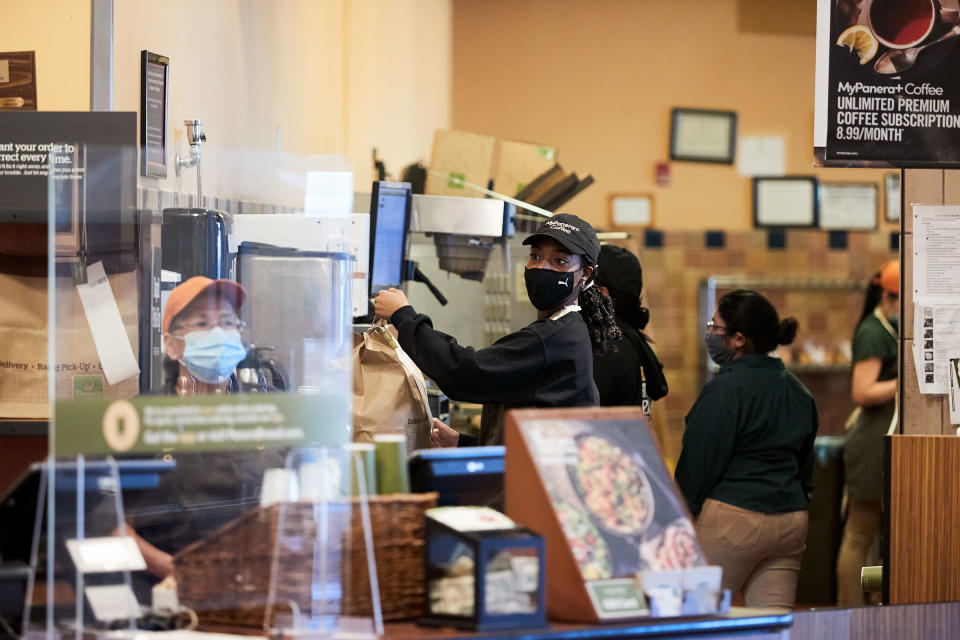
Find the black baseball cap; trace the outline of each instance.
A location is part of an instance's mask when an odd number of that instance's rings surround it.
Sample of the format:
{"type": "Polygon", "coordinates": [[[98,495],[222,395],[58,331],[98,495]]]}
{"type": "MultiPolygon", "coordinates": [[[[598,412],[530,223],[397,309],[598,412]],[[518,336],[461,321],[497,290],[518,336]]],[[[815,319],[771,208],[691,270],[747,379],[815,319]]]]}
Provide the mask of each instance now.
{"type": "Polygon", "coordinates": [[[584,220],[572,214],[560,213],[545,220],[534,232],[523,241],[522,245],[531,245],[538,236],[544,236],[555,240],[572,253],[587,256],[593,265],[597,265],[600,253],[601,245],[596,233],[592,226],[584,220]]]}
{"type": "Polygon", "coordinates": [[[643,285],[642,268],[637,256],[627,249],[612,245],[604,245],[599,253],[598,271],[596,281],[597,285],[606,287],[612,291],[622,292],[628,297],[639,298],[642,292],[643,285]]]}

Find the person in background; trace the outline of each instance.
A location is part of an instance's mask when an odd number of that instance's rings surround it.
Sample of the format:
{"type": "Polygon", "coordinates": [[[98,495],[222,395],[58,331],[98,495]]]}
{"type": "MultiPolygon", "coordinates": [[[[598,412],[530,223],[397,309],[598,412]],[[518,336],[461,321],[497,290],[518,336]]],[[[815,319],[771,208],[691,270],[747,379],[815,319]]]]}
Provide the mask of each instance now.
{"type": "Polygon", "coordinates": [[[389,319],[398,331],[400,345],[417,365],[453,400],[484,403],[479,438],[464,436],[435,419],[432,446],[503,445],[503,419],[507,408],[597,406],[598,396],[593,377],[593,351],[612,349],[621,336],[613,316],[613,302],[592,284],[600,251],[600,241],[589,223],[571,214],[557,214],[547,220],[523,243],[531,247],[524,276],[529,299],[538,311],[538,320],[483,349],[460,346],[453,337],[433,329],[430,318],[415,312],[400,289],[381,290],[374,299],[377,318],[389,319]]]}
{"type": "Polygon", "coordinates": [[[245,290],[237,283],[226,279],[216,280],[196,275],[174,288],[165,305],[162,326],[165,354],[164,365],[165,381],[165,393],[183,396],[229,393],[236,390],[237,384],[234,369],[247,355],[240,333],[243,325],[237,313],[246,296],[245,290]]]}
{"type": "Polygon", "coordinates": [[[723,296],[707,327],[706,344],[711,359],[721,367],[715,377],[706,384],[687,415],[682,449],[674,475],[693,515],[702,549],[710,562],[723,567],[723,586],[743,597],[747,607],[793,608],[808,523],[807,507],[812,491],[814,443],[818,427],[818,414],[812,395],[778,358],[767,355],[779,345],[791,344],[798,328],[795,318],[780,319],[770,301],[754,291],[737,290],[723,296]]]}
{"type": "Polygon", "coordinates": [[[665,396],[669,390],[663,372],[663,368],[651,346],[652,342],[643,331],[649,322],[650,312],[642,304],[643,280],[641,265],[636,256],[625,248],[605,244],[600,250],[596,283],[602,292],[610,296],[614,305],[616,323],[623,337],[618,343],[615,351],[594,354],[594,377],[599,393],[601,406],[620,406],[637,405],[642,407],[645,414],[650,416],[650,403],[665,396]]]}
{"type": "Polygon", "coordinates": [[[866,563],[868,550],[880,529],[882,512],[881,501],[883,463],[883,437],[892,427],[895,419],[898,369],[899,267],[897,260],[885,263],[869,284],[865,297],[863,309],[853,337],[851,395],[856,408],[851,416],[843,455],[848,506],[842,541],[837,562],[838,606],[851,606],[864,604],[860,578],[861,569],[866,563]]]}
{"type": "MultiPolygon", "coordinates": [[[[162,474],[157,488],[125,492],[128,518],[127,534],[133,537],[145,558],[148,571],[161,579],[173,574],[173,554],[191,542],[198,540],[258,504],[264,469],[284,466],[283,451],[268,448],[263,450],[222,452],[174,452],[177,468],[162,474]]],[[[195,276],[172,289],[163,313],[165,394],[179,396],[216,395],[243,392],[245,386],[238,382],[237,367],[248,356],[241,334],[243,324],[237,314],[247,297],[244,287],[233,281],[195,276]]]]}

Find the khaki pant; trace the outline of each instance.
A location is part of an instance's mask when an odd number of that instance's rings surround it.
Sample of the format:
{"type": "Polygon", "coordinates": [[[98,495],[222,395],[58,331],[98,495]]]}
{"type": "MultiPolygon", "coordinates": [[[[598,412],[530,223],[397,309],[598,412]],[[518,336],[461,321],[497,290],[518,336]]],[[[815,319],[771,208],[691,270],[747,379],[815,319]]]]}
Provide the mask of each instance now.
{"type": "Polygon", "coordinates": [[[838,606],[860,606],[864,604],[864,594],[861,584],[861,568],[867,564],[868,552],[881,527],[882,517],[881,501],[850,499],[848,513],[844,528],[842,541],[837,562],[838,606]]]}
{"type": "Polygon", "coordinates": [[[708,498],[695,524],[703,552],[710,563],[723,567],[723,586],[732,590],[735,599],[741,593],[747,607],[793,609],[796,597],[796,588],[808,526],[808,515],[806,510],[775,514],[766,514],[744,509],[708,498]]]}

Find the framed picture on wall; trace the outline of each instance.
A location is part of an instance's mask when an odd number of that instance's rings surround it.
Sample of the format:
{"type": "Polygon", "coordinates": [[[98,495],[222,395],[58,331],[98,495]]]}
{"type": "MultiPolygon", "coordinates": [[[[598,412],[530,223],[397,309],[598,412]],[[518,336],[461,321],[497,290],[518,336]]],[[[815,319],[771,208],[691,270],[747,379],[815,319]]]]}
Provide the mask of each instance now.
{"type": "Polygon", "coordinates": [[[609,195],[609,208],[611,225],[615,227],[652,227],[654,223],[654,214],[653,195],[648,193],[615,193],[609,195]]]}
{"type": "Polygon", "coordinates": [[[141,176],[167,178],[167,99],[169,75],[169,57],[143,50],[141,54],[140,144],[141,176]]]}
{"type": "Polygon", "coordinates": [[[878,192],[876,183],[846,183],[822,182],[819,186],[819,227],[828,230],[873,230],[877,228],[878,192]]]}
{"type": "Polygon", "coordinates": [[[672,160],[732,164],[735,157],[737,113],[732,111],[676,108],[672,109],[671,124],[670,156],[672,160]]]}
{"type": "Polygon", "coordinates": [[[884,178],[885,212],[885,220],[888,222],[899,222],[900,218],[901,198],[901,182],[899,173],[887,173],[884,178]]]}
{"type": "Polygon", "coordinates": [[[799,228],[816,227],[818,223],[818,182],[815,177],[799,176],[789,177],[758,177],[753,179],[753,218],[755,227],[787,228],[792,227],[799,228]]]}

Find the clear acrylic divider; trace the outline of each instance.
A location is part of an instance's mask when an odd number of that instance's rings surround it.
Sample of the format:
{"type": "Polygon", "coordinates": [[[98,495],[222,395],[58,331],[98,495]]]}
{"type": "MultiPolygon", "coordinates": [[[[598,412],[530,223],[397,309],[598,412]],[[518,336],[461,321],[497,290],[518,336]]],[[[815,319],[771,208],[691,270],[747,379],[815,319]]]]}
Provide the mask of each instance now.
{"type": "MultiPolygon", "coordinates": [[[[135,117],[116,113],[116,142],[51,141],[46,176],[46,212],[35,221],[47,226],[46,296],[48,327],[46,369],[50,418],[48,463],[37,474],[39,507],[31,549],[32,598],[25,607],[24,634],[130,636],[152,623],[173,629],[278,629],[330,636],[367,636],[382,633],[365,491],[350,489],[350,456],[342,449],[351,439],[351,259],[337,242],[322,251],[323,227],[316,225],[316,251],[236,247],[231,229],[233,216],[223,211],[166,206],[139,209],[135,117]],[[359,541],[367,560],[375,605],[369,613],[344,615],[343,557],[359,541]],[[165,306],[182,294],[165,278],[176,265],[180,287],[198,274],[238,283],[197,288],[173,314],[169,326],[161,325],[165,306]],[[291,593],[284,571],[296,541],[302,544],[303,592],[291,593]],[[300,609],[289,626],[277,622],[291,603],[300,609]],[[187,255],[187,239],[204,238],[196,251],[209,257],[187,255]],[[215,341],[218,357],[204,361],[202,350],[215,341]],[[287,483],[294,475],[304,494],[290,494],[287,483]],[[345,488],[331,486],[335,463],[345,488]],[[224,367],[224,352],[236,358],[224,367]]],[[[239,164],[257,154],[219,151],[219,160],[239,164]]],[[[303,215],[282,216],[303,229],[303,215]]]]}

